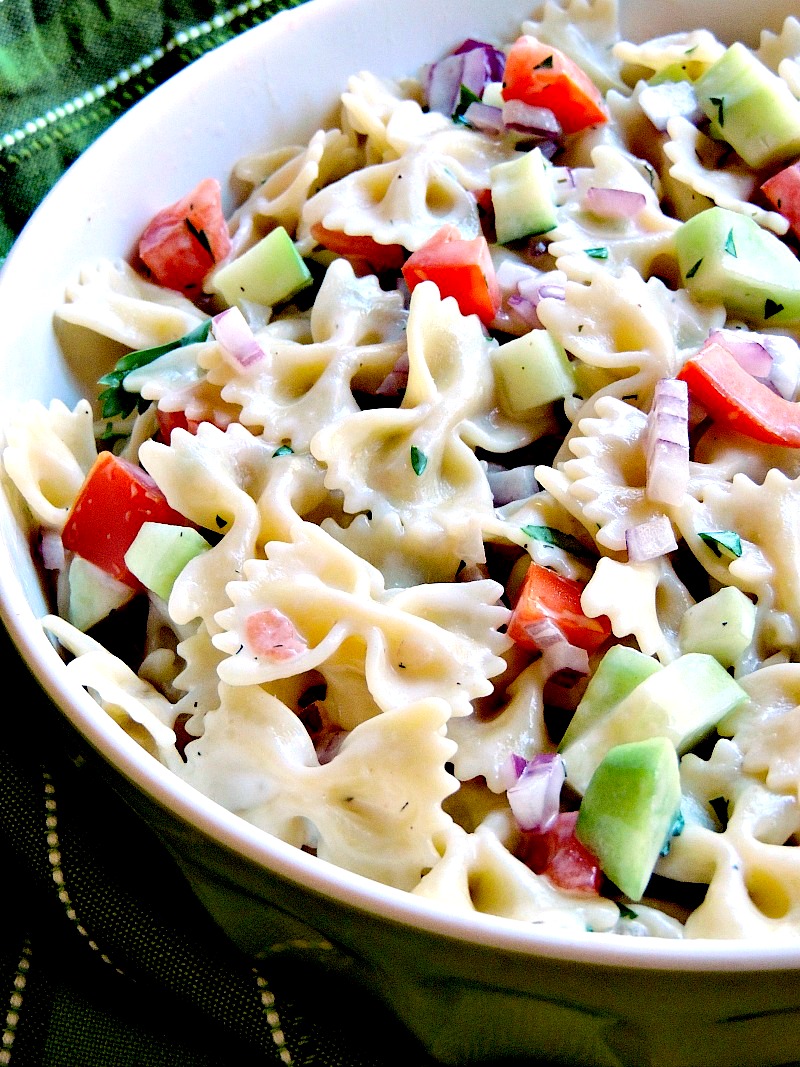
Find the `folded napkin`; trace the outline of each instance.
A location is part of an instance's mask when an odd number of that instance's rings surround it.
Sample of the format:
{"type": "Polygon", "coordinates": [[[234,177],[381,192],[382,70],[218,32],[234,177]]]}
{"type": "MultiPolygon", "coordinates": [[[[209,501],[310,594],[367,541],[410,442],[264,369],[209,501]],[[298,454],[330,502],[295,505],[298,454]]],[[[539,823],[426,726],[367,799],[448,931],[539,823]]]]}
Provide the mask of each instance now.
{"type": "MultiPolygon", "coordinates": [[[[269,1063],[332,1067],[376,1067],[387,1064],[423,1065],[431,1062],[380,1003],[344,974],[333,979],[312,959],[248,960],[228,942],[199,903],[163,846],[106,782],[91,754],[33,681],[7,635],[0,631],[0,660],[5,698],[0,720],[0,867],[5,905],[0,911],[0,1067],[244,1067],[269,1063]]],[[[197,0],[0,0],[0,256],[4,256],[36,205],[79,153],[129,106],[197,57],[298,0],[251,0],[233,7],[197,0]]]]}

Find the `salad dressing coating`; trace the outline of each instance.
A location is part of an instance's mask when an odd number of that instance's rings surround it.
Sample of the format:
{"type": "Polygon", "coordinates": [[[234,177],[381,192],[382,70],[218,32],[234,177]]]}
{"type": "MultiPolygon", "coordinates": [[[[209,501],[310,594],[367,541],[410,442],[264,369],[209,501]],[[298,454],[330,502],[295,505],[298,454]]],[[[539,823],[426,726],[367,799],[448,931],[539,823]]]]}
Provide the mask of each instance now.
{"type": "MultiPolygon", "coordinates": [[[[470,42],[397,82],[359,71],[342,91],[337,128],[237,161],[232,174],[249,192],[215,235],[221,257],[198,279],[161,246],[157,278],[138,261],[88,263],[68,286],[58,317],[118,342],[127,356],[103,378],[100,402],[25,404],[6,430],[5,471],[26,501],[53,587],[54,612],[42,622],[64,649],[68,670],[130,734],[188,783],[257,826],[352,871],[467,912],[481,911],[555,928],[669,937],[800,939],[800,454],[793,439],[800,383],[800,261],[769,288],[770,241],[796,262],[797,238],[779,196],[794,196],[793,155],[754,170],[724,139],[733,101],[702,91],[728,47],[702,28],[638,44],[618,39],[614,0],[573,0],[524,23],[515,42],[470,42]],[[569,777],[574,745],[595,730],[611,746],[674,733],[682,799],[645,896],[626,899],[581,841],[581,795],[569,777]],[[180,571],[167,598],[112,578],[92,562],[91,544],[65,549],[60,536],[102,448],[144,468],[167,503],[208,542],[180,571]],[[225,272],[279,229],[283,260],[270,267],[287,285],[271,307],[243,297],[227,316],[225,272]],[[699,663],[720,712],[697,736],[679,731],[651,676],[677,693],[699,663]],[[640,675],[595,712],[596,693],[620,645],[640,675]],[[723,381],[703,407],[709,345],[743,368],[741,392],[723,381]],[[544,184],[501,196],[501,182],[517,182],[526,158],[544,184]],[[503,85],[497,71],[522,53],[539,57],[503,85]],[[772,411],[769,437],[757,430],[754,409],[772,411]],[[624,723],[609,743],[606,714],[624,723]],[[710,245],[711,219],[723,235],[722,248],[710,245]],[[768,198],[760,187],[777,175],[778,195],[768,198]],[[498,244],[499,225],[523,235],[498,244]],[[681,256],[706,241],[688,266],[681,256]]],[[[796,98],[800,25],[794,17],[747,56],[796,98]]],[[[214,258],[195,204],[189,234],[214,258]]],[[[159,240],[183,219],[160,217],[159,240]]]]}

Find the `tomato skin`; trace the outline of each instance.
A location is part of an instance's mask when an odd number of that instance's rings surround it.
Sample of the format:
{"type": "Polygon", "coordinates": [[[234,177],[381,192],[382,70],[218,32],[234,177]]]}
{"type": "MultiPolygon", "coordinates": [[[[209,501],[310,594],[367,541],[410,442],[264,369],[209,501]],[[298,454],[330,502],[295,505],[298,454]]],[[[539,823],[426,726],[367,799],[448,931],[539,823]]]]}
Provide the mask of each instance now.
{"type": "Polygon", "coordinates": [[[67,518],[62,535],[64,548],[75,553],[139,592],[143,587],[126,566],[124,556],[145,521],[190,526],[189,520],[169,506],[165,497],[152,478],[139,467],[107,451],[100,453],[88,474],[67,518]]]}
{"type": "Polygon", "coordinates": [[[748,373],[725,348],[714,341],[707,344],[684,364],[677,377],[687,383],[691,395],[716,422],[762,443],[800,448],[800,405],[785,399],[748,373]]]}
{"type": "Polygon", "coordinates": [[[597,650],[611,634],[611,624],[606,616],[591,618],[585,615],[581,607],[581,594],[584,587],[578,582],[531,561],[524,578],[507,630],[508,636],[522,647],[535,651],[539,647],[531,637],[526,628],[528,624],[548,619],[555,623],[569,642],[591,653],[597,650]]]}
{"type": "Polygon", "coordinates": [[[517,855],[534,873],[548,876],[555,885],[567,891],[589,894],[598,894],[604,878],[597,859],[574,835],[578,812],[561,812],[545,832],[523,831],[517,855]]]}
{"type": "Polygon", "coordinates": [[[778,212],[786,218],[794,235],[800,238],[800,160],[773,175],[761,185],[761,190],[778,212]]]}
{"type": "Polygon", "coordinates": [[[215,179],[205,178],[185,197],[158,212],[145,229],[139,241],[139,256],[150,271],[155,281],[166,287],[184,292],[188,295],[199,294],[203,280],[213,266],[227,255],[231,245],[227,224],[222,211],[220,183],[215,179]]]}
{"type": "Polygon", "coordinates": [[[447,224],[407,259],[402,269],[405,280],[411,290],[422,281],[429,280],[437,284],[442,298],[450,296],[455,298],[463,315],[475,314],[487,325],[495,318],[502,300],[486,238],[481,235],[471,239],[463,238],[455,226],[447,224]]]}
{"type": "Polygon", "coordinates": [[[364,262],[376,273],[400,269],[407,256],[405,248],[399,244],[381,244],[368,235],[350,235],[340,231],[329,230],[320,223],[314,223],[309,231],[316,242],[333,253],[358,262],[364,262]]]}
{"type": "Polygon", "coordinates": [[[563,52],[528,35],[521,35],[513,44],[508,54],[503,81],[503,99],[508,100],[517,99],[534,106],[548,108],[556,115],[565,134],[577,132],[590,126],[608,122],[608,117],[601,93],[584,71],[563,52]]]}

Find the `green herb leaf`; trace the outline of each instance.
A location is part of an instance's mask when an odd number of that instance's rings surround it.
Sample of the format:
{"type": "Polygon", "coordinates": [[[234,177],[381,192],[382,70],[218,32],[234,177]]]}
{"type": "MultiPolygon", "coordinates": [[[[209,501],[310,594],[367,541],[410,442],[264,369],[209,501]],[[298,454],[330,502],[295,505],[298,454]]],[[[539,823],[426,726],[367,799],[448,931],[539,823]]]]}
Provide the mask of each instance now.
{"type": "Polygon", "coordinates": [[[709,97],[709,102],[717,108],[717,120],[720,127],[724,127],[724,97],[709,97]]]}
{"type": "Polygon", "coordinates": [[[736,258],[737,254],[734,238],[733,229],[731,229],[727,236],[724,248],[726,253],[736,258]]]}
{"type": "Polygon", "coordinates": [[[184,222],[188,231],[198,242],[213,261],[213,254],[208,237],[203,229],[196,228],[189,217],[185,217],[184,222]]]}
{"type": "Polygon", "coordinates": [[[211,326],[211,319],[207,319],[192,331],[176,341],[144,350],[138,350],[127,354],[119,360],[112,371],[98,380],[98,384],[108,386],[98,397],[101,404],[101,416],[105,419],[113,418],[119,415],[126,416],[132,412],[141,398],[135,393],[126,391],[123,384],[126,376],[132,371],[148,365],[169,352],[181,347],[207,340],[211,326]]]}
{"type": "Polygon", "coordinates": [[[525,536],[568,552],[575,556],[592,559],[596,556],[582,544],[577,538],[553,528],[542,525],[528,525],[521,527],[525,536]]]}
{"type": "Polygon", "coordinates": [[[784,305],[769,298],[765,300],[764,318],[767,319],[775,315],[784,310],[784,305]]]}
{"type": "Polygon", "coordinates": [[[293,449],[288,445],[280,445],[273,453],[273,458],[288,455],[293,455],[294,453],[293,449]]]}
{"type": "Polygon", "coordinates": [[[718,557],[725,555],[735,559],[742,556],[742,546],[740,537],[735,531],[727,530],[728,531],[700,532],[699,536],[703,542],[707,544],[718,557]]]}
{"type": "Polygon", "coordinates": [[[620,901],[615,901],[616,904],[620,913],[620,917],[626,919],[637,919],[639,914],[620,901]]]}
{"type": "Polygon", "coordinates": [[[465,122],[464,114],[471,104],[480,101],[480,97],[476,94],[467,86],[462,83],[460,87],[459,99],[452,116],[455,121],[465,122]]]}
{"type": "Polygon", "coordinates": [[[600,246],[596,247],[588,248],[584,250],[586,255],[592,258],[600,260],[604,260],[608,258],[608,249],[605,247],[600,246]]]}
{"type": "Polygon", "coordinates": [[[685,276],[687,280],[692,278],[695,276],[703,261],[702,257],[687,271],[685,276]]]}
{"type": "Polygon", "coordinates": [[[553,66],[553,62],[554,58],[552,54],[544,59],[539,63],[534,66],[533,70],[547,69],[551,69],[553,66]]]}
{"type": "Polygon", "coordinates": [[[410,451],[411,464],[415,474],[418,476],[422,475],[427,466],[428,460],[426,455],[416,446],[412,444],[410,451]]]}

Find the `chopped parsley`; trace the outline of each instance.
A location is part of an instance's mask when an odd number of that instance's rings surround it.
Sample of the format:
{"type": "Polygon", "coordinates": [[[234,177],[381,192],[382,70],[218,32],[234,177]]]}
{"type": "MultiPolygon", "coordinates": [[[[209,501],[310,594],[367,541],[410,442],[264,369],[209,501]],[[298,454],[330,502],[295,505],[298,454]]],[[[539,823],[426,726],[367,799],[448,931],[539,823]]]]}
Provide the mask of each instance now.
{"type": "Polygon", "coordinates": [[[186,217],[184,222],[188,231],[198,242],[211,259],[214,260],[213,254],[208,237],[203,229],[198,229],[192,222],[190,218],[186,217]]]}
{"type": "Polygon", "coordinates": [[[713,532],[700,532],[699,536],[702,541],[709,546],[717,557],[728,556],[732,558],[739,558],[742,554],[741,538],[735,531],[728,530],[713,532]]]}
{"type": "Polygon", "coordinates": [[[417,476],[422,475],[427,466],[428,460],[427,456],[416,446],[412,444],[410,451],[411,466],[417,476]]]}
{"type": "Polygon", "coordinates": [[[480,102],[480,97],[467,86],[462,83],[460,87],[459,99],[452,116],[455,121],[465,123],[464,114],[472,103],[480,102]]]}
{"type": "Polygon", "coordinates": [[[585,249],[585,254],[593,259],[604,260],[608,258],[608,248],[601,246],[595,247],[585,249]]]}
{"type": "Polygon", "coordinates": [[[288,445],[280,445],[273,453],[273,458],[288,455],[293,455],[294,453],[293,449],[288,445]]]}
{"type": "Polygon", "coordinates": [[[540,525],[527,525],[521,528],[525,536],[568,552],[576,556],[586,558],[594,558],[594,554],[588,549],[575,537],[548,526],[540,525]]]}
{"type": "Polygon", "coordinates": [[[208,337],[211,326],[211,319],[207,319],[189,333],[175,341],[151,348],[129,353],[119,360],[112,371],[99,379],[98,384],[108,387],[98,396],[101,407],[101,418],[106,419],[128,415],[133,411],[140,399],[138,394],[126,391],[124,387],[124,378],[133,371],[148,365],[164,355],[178,348],[205,341],[208,337]]]}
{"type": "Polygon", "coordinates": [[[619,901],[615,901],[616,904],[620,913],[621,918],[630,920],[638,918],[638,913],[633,910],[625,904],[619,901]]]}
{"type": "Polygon", "coordinates": [[[735,246],[733,229],[731,229],[727,236],[724,248],[725,252],[736,258],[737,256],[736,246],[735,246]]]}
{"type": "Polygon", "coordinates": [[[699,269],[703,261],[702,257],[687,271],[685,275],[686,279],[690,279],[694,277],[699,269]]]}
{"type": "Polygon", "coordinates": [[[724,112],[724,97],[709,97],[709,102],[717,108],[717,121],[719,126],[723,128],[725,119],[724,112]]]}
{"type": "Polygon", "coordinates": [[[784,305],[775,301],[768,297],[765,302],[764,314],[764,318],[767,319],[779,313],[784,310],[784,305]]]}
{"type": "Polygon", "coordinates": [[[548,69],[552,69],[553,65],[554,58],[552,54],[545,58],[540,62],[534,66],[533,70],[548,69]]]}

